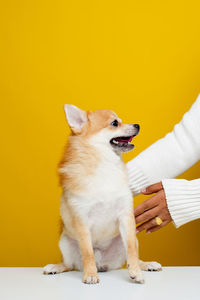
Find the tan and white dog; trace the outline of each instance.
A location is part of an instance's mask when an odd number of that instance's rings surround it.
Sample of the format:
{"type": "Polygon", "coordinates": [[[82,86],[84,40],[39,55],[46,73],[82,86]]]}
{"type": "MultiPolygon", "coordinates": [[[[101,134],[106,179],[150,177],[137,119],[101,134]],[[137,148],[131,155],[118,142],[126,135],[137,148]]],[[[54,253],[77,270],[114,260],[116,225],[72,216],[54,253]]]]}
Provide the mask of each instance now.
{"type": "Polygon", "coordinates": [[[143,275],[141,270],[161,270],[161,264],[154,262],[143,262],[139,260],[138,255],[135,220],[133,213],[133,204],[132,195],[128,184],[128,180],[126,168],[121,157],[121,152],[127,152],[135,148],[130,142],[139,132],[139,124],[123,124],[122,122],[114,112],[108,110],[84,111],[72,105],[64,105],[67,120],[72,132],[65,150],[63,158],[59,166],[59,172],[63,193],[61,199],[61,215],[63,223],[63,228],[59,244],[62,255],[62,262],[55,265],[51,264],[44,267],[44,274],[54,274],[71,270],[83,270],[83,283],[99,283],[99,278],[97,272],[105,271],[122,267],[126,260],[130,278],[135,282],[144,283],[143,275]]]}

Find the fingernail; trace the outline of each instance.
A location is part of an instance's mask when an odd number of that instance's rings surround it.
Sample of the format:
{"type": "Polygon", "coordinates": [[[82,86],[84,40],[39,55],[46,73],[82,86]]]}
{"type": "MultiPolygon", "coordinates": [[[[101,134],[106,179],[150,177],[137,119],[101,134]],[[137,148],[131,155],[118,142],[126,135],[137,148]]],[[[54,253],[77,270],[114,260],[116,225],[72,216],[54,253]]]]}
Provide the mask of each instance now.
{"type": "Polygon", "coordinates": [[[152,233],[151,232],[151,231],[147,231],[146,234],[152,233]]]}
{"type": "Polygon", "coordinates": [[[141,193],[145,193],[146,192],[146,188],[144,189],[143,190],[142,188],[141,193]]]}
{"type": "Polygon", "coordinates": [[[136,234],[139,233],[139,230],[136,229],[136,234]]]}

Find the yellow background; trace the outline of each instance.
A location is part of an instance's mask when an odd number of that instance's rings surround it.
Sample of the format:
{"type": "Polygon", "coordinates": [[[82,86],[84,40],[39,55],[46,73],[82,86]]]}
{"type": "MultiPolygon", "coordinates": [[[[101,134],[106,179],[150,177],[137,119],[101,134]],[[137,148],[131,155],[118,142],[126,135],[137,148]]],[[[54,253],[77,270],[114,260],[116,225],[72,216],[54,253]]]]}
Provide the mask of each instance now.
{"type": "MultiPolygon", "coordinates": [[[[59,229],[59,199],[61,192],[58,182],[56,170],[69,130],[66,124],[63,109],[63,103],[72,103],[84,109],[112,109],[126,122],[132,122],[141,124],[141,133],[135,140],[136,149],[123,156],[127,162],[155,141],[170,131],[192,104],[200,91],[200,34],[199,1],[131,1],[14,1],[2,1],[0,12],[1,44],[0,50],[1,68],[0,88],[1,98],[1,148],[0,196],[1,202],[0,215],[0,266],[39,266],[60,261],[60,254],[58,249],[59,229]]],[[[200,222],[197,220],[177,230],[171,224],[158,232],[148,235],[142,232],[139,236],[141,258],[157,260],[166,265],[200,265],[200,244],[199,240],[200,222]]],[[[200,165],[199,163],[180,177],[190,179],[200,178],[200,165]]],[[[135,199],[136,204],[147,198],[140,196],[135,199]]]]}

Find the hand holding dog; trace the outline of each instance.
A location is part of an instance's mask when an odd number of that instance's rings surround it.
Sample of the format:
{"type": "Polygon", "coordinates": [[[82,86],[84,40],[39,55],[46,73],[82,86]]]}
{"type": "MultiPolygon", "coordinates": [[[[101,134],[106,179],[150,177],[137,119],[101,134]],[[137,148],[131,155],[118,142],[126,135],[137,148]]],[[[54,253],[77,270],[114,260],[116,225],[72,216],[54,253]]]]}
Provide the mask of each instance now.
{"type": "Polygon", "coordinates": [[[142,230],[146,230],[146,233],[150,233],[155,231],[163,227],[172,221],[172,219],[168,209],[164,190],[161,182],[154,184],[141,191],[143,195],[149,195],[155,193],[155,195],[154,195],[137,206],[134,210],[135,217],[136,221],[136,224],[143,222],[142,224],[137,227],[137,232],[141,232],[142,230]],[[155,218],[158,217],[162,219],[162,221],[163,221],[161,225],[157,225],[155,218]]]}

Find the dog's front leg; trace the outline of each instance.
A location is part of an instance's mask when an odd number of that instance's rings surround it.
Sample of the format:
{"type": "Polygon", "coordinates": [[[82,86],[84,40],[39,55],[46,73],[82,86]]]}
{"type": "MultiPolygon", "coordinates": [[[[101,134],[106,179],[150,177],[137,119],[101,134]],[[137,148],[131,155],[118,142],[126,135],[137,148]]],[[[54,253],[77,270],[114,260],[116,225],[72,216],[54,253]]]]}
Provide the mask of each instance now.
{"type": "Polygon", "coordinates": [[[91,284],[98,283],[99,279],[97,273],[97,267],[96,267],[94,255],[90,233],[87,227],[81,219],[80,217],[76,216],[73,221],[75,232],[76,230],[77,240],[78,240],[82,256],[83,270],[83,277],[82,281],[85,283],[91,284]]]}
{"type": "Polygon", "coordinates": [[[144,283],[144,279],[139,264],[138,254],[138,250],[136,236],[136,227],[135,220],[133,214],[129,213],[129,214],[121,216],[119,220],[119,228],[122,239],[126,250],[127,260],[127,265],[130,277],[130,278],[134,280],[134,282],[140,283],[144,283]]]}

